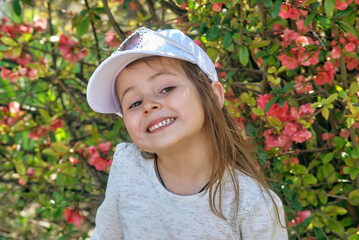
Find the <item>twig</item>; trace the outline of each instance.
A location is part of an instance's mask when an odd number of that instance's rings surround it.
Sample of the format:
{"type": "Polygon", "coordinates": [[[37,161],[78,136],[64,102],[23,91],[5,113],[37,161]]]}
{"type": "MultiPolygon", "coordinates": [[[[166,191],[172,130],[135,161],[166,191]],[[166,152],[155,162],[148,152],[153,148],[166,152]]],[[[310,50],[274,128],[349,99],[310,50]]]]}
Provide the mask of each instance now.
{"type": "Polygon", "coordinates": [[[90,10],[91,10],[90,7],[88,3],[88,0],[85,0],[85,4],[87,9],[89,13],[89,19],[92,29],[93,35],[94,35],[96,50],[98,62],[101,63],[101,58],[99,44],[98,38],[92,17],[92,13],[91,15],[90,10]]]}
{"type": "Polygon", "coordinates": [[[115,19],[108,5],[107,0],[102,0],[103,6],[108,17],[110,22],[114,28],[117,34],[118,34],[122,41],[126,39],[126,35],[121,29],[115,19]]]}

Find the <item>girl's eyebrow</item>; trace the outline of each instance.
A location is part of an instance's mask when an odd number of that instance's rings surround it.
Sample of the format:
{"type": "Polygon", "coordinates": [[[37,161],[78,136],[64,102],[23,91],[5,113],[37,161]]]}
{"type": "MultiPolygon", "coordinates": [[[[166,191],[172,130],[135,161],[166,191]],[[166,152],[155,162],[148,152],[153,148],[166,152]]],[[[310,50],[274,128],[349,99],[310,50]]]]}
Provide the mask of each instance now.
{"type": "MultiPolygon", "coordinates": [[[[158,77],[162,75],[168,75],[177,76],[176,74],[166,71],[160,71],[162,72],[158,72],[152,75],[147,79],[151,81],[152,81],[158,77]]],[[[127,88],[123,93],[120,100],[120,103],[124,101],[123,100],[124,97],[127,93],[135,88],[134,86],[131,86],[127,88]]]]}

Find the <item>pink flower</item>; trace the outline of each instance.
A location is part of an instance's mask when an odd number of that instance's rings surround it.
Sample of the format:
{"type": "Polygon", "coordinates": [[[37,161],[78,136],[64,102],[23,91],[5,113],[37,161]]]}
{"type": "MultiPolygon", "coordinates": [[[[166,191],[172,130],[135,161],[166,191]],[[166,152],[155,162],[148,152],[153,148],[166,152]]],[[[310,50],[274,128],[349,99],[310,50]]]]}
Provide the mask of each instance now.
{"type": "Polygon", "coordinates": [[[334,47],[331,52],[331,57],[334,59],[339,59],[341,55],[340,47],[338,46],[336,47],[334,47]]]}
{"type": "Polygon", "coordinates": [[[293,141],[301,143],[307,141],[305,140],[309,140],[313,137],[312,136],[311,132],[307,130],[305,131],[300,130],[296,132],[292,137],[292,139],[293,141]]]}
{"type": "Polygon", "coordinates": [[[60,37],[60,39],[59,44],[60,44],[59,48],[60,50],[63,54],[63,58],[73,63],[76,63],[80,61],[84,56],[88,54],[88,53],[87,49],[81,49],[78,47],[76,47],[77,43],[76,41],[69,39],[67,35],[62,34],[60,37]]]}
{"type": "Polygon", "coordinates": [[[34,25],[35,30],[39,32],[43,31],[47,29],[47,19],[45,18],[41,18],[41,19],[35,22],[34,25]]]}
{"type": "Polygon", "coordinates": [[[307,93],[307,92],[312,90],[313,88],[312,86],[303,75],[297,75],[296,78],[296,84],[294,86],[295,91],[299,94],[307,93]]]}
{"type": "Polygon", "coordinates": [[[19,30],[21,34],[32,33],[33,31],[32,27],[29,25],[28,25],[24,24],[26,25],[21,25],[19,26],[19,30]]]}
{"type": "Polygon", "coordinates": [[[313,80],[319,85],[323,85],[328,82],[328,78],[329,78],[327,73],[323,72],[319,72],[318,74],[313,77],[313,80]]]}
{"type": "Polygon", "coordinates": [[[340,137],[344,138],[348,138],[350,135],[350,131],[349,133],[348,129],[342,129],[340,133],[340,137]]]}
{"type": "Polygon", "coordinates": [[[288,122],[284,127],[284,131],[282,133],[290,137],[297,131],[297,126],[294,124],[290,122],[288,122]]]}
{"type": "Polygon", "coordinates": [[[119,42],[116,37],[117,35],[116,31],[110,30],[106,32],[105,36],[105,40],[109,46],[110,47],[117,47],[119,44],[119,42]]]}
{"type": "Polygon", "coordinates": [[[42,137],[46,136],[46,135],[49,130],[50,129],[43,126],[39,126],[38,128],[33,131],[31,131],[28,135],[29,138],[33,140],[36,140],[42,137]]]}
{"type": "MultiPolygon", "coordinates": [[[[227,74],[226,72],[220,72],[219,75],[221,78],[225,78],[227,74]]],[[[215,65],[216,68],[223,68],[223,67],[220,63],[216,62],[215,65]]]]}
{"type": "Polygon", "coordinates": [[[63,213],[63,216],[64,214],[66,220],[68,223],[72,223],[76,226],[78,226],[85,221],[84,217],[80,215],[79,210],[75,209],[72,209],[66,208],[63,213]]]}
{"type": "Polygon", "coordinates": [[[353,43],[350,43],[345,46],[345,50],[348,52],[354,52],[356,50],[357,46],[353,43]]]}
{"type": "Polygon", "coordinates": [[[334,137],[334,134],[324,133],[322,135],[322,139],[325,140],[326,140],[330,139],[334,137]]]}
{"type": "Polygon", "coordinates": [[[184,1],[181,5],[181,9],[186,9],[188,5],[186,1],[184,1]]]}
{"type": "Polygon", "coordinates": [[[313,108],[311,108],[311,103],[306,103],[308,104],[302,105],[300,106],[299,113],[301,118],[304,118],[308,116],[309,115],[313,114],[315,111],[315,109],[313,108]]]}
{"type": "Polygon", "coordinates": [[[298,31],[300,34],[304,34],[308,32],[309,32],[309,28],[307,27],[305,27],[304,22],[304,20],[300,19],[299,18],[296,22],[296,24],[298,31]]]}
{"type": "Polygon", "coordinates": [[[38,70],[36,69],[28,69],[28,78],[31,80],[35,80],[37,76],[38,70]]]}
{"type": "Polygon", "coordinates": [[[359,63],[357,58],[349,57],[346,56],[345,58],[346,66],[349,71],[356,69],[358,67],[359,63]]]}
{"type": "Polygon", "coordinates": [[[76,158],[75,158],[72,154],[69,158],[70,163],[75,164],[80,163],[80,160],[76,158]]]}
{"type": "Polygon", "coordinates": [[[104,159],[100,157],[96,157],[94,160],[93,165],[96,169],[96,170],[101,171],[108,167],[112,163],[110,163],[109,159],[104,159]]]}
{"type": "Polygon", "coordinates": [[[278,147],[284,149],[282,150],[286,150],[290,148],[292,144],[292,142],[288,136],[284,135],[275,135],[273,134],[273,130],[269,129],[264,132],[265,141],[266,145],[270,148],[278,147]]]}
{"type": "Polygon", "coordinates": [[[9,106],[9,109],[10,113],[15,114],[13,115],[18,115],[16,114],[20,113],[20,104],[18,102],[14,101],[10,102],[8,106],[9,106]]]}
{"type": "Polygon", "coordinates": [[[298,223],[302,223],[306,218],[310,217],[311,213],[310,210],[306,210],[298,212],[296,220],[298,223]]]}
{"type": "Polygon", "coordinates": [[[345,1],[337,0],[336,1],[336,8],[340,10],[344,10],[348,7],[348,3],[344,0],[345,1]]]}
{"type": "Polygon", "coordinates": [[[298,19],[300,15],[298,10],[290,5],[289,3],[284,3],[286,4],[282,4],[280,11],[278,15],[279,16],[284,19],[288,19],[289,18],[294,20],[298,19]]]}
{"type": "Polygon", "coordinates": [[[56,118],[53,123],[54,124],[52,124],[49,126],[51,130],[55,133],[58,128],[62,128],[64,123],[64,121],[65,120],[61,119],[56,118]]]}
{"type": "Polygon", "coordinates": [[[9,70],[6,68],[2,67],[1,70],[1,77],[3,80],[8,79],[13,83],[15,83],[19,76],[20,75],[16,72],[12,72],[14,71],[9,70]]]}
{"type": "Polygon", "coordinates": [[[35,171],[32,167],[29,167],[26,172],[25,174],[30,177],[32,177],[34,175],[35,171]]]}
{"type": "Polygon", "coordinates": [[[103,143],[99,143],[98,146],[99,150],[101,151],[106,155],[108,155],[110,149],[112,144],[109,140],[108,142],[103,143]]]}
{"type": "Polygon", "coordinates": [[[223,3],[214,3],[212,6],[212,10],[214,10],[216,12],[220,12],[222,8],[223,3]]]}
{"type": "Polygon", "coordinates": [[[200,47],[201,47],[201,40],[192,40],[200,47]]]}
{"type": "Polygon", "coordinates": [[[277,58],[282,62],[280,63],[284,66],[288,66],[287,67],[288,70],[292,69],[296,69],[298,67],[298,63],[296,58],[289,56],[285,54],[279,54],[277,58]]]}
{"type": "Polygon", "coordinates": [[[20,177],[18,181],[18,182],[21,186],[25,186],[27,184],[26,181],[22,180],[24,179],[20,177]]]}
{"type": "Polygon", "coordinates": [[[289,164],[293,164],[298,165],[299,163],[299,159],[296,157],[290,157],[290,159],[287,159],[282,162],[282,164],[286,165],[289,164]]]}

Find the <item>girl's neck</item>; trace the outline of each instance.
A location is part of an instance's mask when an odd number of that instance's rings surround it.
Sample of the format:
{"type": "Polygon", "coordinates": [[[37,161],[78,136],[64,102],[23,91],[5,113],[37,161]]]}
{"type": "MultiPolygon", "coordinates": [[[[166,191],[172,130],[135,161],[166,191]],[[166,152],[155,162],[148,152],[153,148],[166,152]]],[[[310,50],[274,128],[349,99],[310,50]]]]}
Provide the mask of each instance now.
{"type": "Polygon", "coordinates": [[[168,152],[157,153],[158,157],[157,163],[158,165],[158,170],[164,183],[169,191],[182,195],[189,195],[197,193],[210,179],[212,163],[212,156],[211,145],[206,141],[198,141],[196,143],[174,151],[168,152]]]}

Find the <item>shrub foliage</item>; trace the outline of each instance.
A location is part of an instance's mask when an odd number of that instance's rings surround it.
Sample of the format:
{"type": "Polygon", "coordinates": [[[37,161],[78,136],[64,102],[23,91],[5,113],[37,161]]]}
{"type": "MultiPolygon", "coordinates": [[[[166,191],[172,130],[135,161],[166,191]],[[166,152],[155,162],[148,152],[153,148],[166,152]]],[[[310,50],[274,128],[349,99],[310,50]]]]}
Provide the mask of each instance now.
{"type": "Polygon", "coordinates": [[[140,26],[154,28],[178,28],[185,32],[203,48],[215,63],[220,77],[226,88],[226,106],[246,132],[254,152],[272,180],[272,187],[284,201],[290,239],[359,239],[359,147],[358,143],[359,113],[359,65],[358,56],[359,0],[290,1],[274,0],[143,0],[61,1],[13,0],[4,2],[0,27],[0,65],[1,69],[0,90],[0,220],[0,239],[85,239],[91,234],[96,208],[102,201],[115,144],[129,139],[121,119],[113,115],[102,115],[92,112],[86,102],[86,85],[91,74],[99,63],[112,53],[124,38],[140,26]]]}

